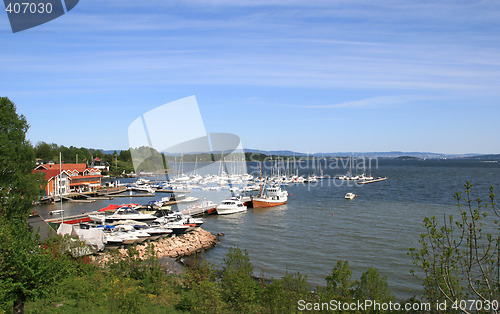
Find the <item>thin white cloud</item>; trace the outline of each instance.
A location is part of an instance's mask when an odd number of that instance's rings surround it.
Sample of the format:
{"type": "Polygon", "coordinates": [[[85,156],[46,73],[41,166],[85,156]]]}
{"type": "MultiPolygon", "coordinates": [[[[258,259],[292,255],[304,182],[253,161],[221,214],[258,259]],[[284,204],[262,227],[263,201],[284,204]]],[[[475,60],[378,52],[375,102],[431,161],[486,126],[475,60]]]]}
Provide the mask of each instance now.
{"type": "Polygon", "coordinates": [[[299,108],[318,109],[328,109],[351,108],[376,108],[392,106],[397,105],[407,104],[422,99],[416,96],[380,96],[376,97],[373,97],[356,100],[348,101],[339,103],[322,105],[286,105],[289,107],[299,108]]]}

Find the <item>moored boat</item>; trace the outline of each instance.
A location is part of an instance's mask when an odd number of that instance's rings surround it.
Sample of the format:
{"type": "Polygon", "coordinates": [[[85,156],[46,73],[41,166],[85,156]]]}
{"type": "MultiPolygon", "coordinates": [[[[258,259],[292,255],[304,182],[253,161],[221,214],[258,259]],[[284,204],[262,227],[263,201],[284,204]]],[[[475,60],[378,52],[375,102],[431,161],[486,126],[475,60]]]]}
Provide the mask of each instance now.
{"type": "Polygon", "coordinates": [[[346,192],[345,199],[349,199],[351,200],[355,198],[356,196],[357,198],[357,195],[351,192],[348,192],[347,194],[346,192]]]}
{"type": "Polygon", "coordinates": [[[147,214],[143,214],[139,212],[132,208],[122,207],[117,209],[114,213],[110,215],[100,214],[91,214],[87,216],[93,221],[101,224],[105,223],[114,222],[122,220],[133,220],[141,222],[147,222],[154,221],[157,217],[153,215],[147,214]]]}
{"type": "Polygon", "coordinates": [[[215,213],[215,210],[217,206],[217,204],[211,201],[205,201],[198,205],[197,203],[193,206],[188,208],[181,211],[179,212],[183,214],[183,215],[198,216],[206,214],[211,214],[215,213]]]}
{"type": "Polygon", "coordinates": [[[228,199],[230,200],[225,200],[221,202],[221,204],[217,206],[216,210],[219,215],[231,214],[246,211],[247,207],[241,201],[234,199],[228,199]]]}
{"type": "Polygon", "coordinates": [[[252,202],[253,208],[257,208],[272,207],[282,205],[286,203],[288,198],[288,191],[283,190],[279,187],[272,187],[266,189],[266,194],[258,197],[253,197],[252,202]]]}

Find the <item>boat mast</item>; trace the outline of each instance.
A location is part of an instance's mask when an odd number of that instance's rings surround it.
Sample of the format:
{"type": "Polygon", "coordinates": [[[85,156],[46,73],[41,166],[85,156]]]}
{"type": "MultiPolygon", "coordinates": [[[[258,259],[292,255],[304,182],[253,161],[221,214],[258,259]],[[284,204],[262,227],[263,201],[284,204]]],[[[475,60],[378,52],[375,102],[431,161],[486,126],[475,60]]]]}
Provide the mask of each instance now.
{"type": "Polygon", "coordinates": [[[260,168],[260,191],[259,195],[261,196],[259,196],[261,199],[262,195],[262,162],[259,162],[260,168]]]}
{"type": "Polygon", "coordinates": [[[349,176],[352,177],[352,156],[349,156],[349,176]]]}
{"type": "Polygon", "coordinates": [[[64,217],[63,206],[62,201],[63,203],[62,194],[61,180],[62,178],[62,160],[61,153],[60,151],[59,156],[60,171],[59,176],[59,190],[61,214],[61,223],[64,223],[64,217]]]}
{"type": "Polygon", "coordinates": [[[197,155],[195,158],[194,173],[194,175],[197,175],[197,155]]]}

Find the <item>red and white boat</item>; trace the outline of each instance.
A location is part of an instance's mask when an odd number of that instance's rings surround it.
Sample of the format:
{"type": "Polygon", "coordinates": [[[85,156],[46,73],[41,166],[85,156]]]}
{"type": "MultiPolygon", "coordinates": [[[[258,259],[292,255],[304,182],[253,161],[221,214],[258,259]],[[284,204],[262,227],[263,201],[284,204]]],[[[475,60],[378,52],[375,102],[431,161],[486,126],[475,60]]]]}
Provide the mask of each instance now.
{"type": "Polygon", "coordinates": [[[282,205],[286,203],[288,198],[288,191],[283,190],[279,187],[271,187],[266,189],[266,194],[258,197],[253,197],[252,202],[253,208],[257,208],[272,207],[282,205]]]}

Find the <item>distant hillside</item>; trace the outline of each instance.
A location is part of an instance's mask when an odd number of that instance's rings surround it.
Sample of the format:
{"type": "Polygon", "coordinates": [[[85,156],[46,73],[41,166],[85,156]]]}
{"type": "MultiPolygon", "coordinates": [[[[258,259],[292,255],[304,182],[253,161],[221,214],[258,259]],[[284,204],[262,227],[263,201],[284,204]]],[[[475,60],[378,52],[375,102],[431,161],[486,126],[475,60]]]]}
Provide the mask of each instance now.
{"type": "MultiPolygon", "coordinates": [[[[500,160],[500,154],[445,154],[426,152],[405,152],[401,151],[381,152],[341,152],[317,153],[307,154],[309,153],[296,152],[289,150],[272,150],[270,151],[254,149],[244,149],[245,153],[254,153],[267,155],[290,156],[302,157],[306,156],[315,157],[348,157],[346,156],[389,158],[406,158],[435,159],[462,158],[482,160],[500,160]]],[[[114,150],[99,150],[105,154],[113,154],[114,150]]],[[[116,149],[117,153],[119,153],[123,150],[116,149]]]]}
{"type": "MultiPolygon", "coordinates": [[[[405,152],[401,151],[383,152],[344,152],[322,153],[316,153],[310,154],[295,152],[287,150],[266,151],[262,150],[252,149],[245,149],[245,152],[250,153],[258,153],[268,155],[293,156],[294,155],[299,157],[302,156],[327,157],[343,157],[348,156],[390,158],[406,157],[407,158],[433,159],[454,158],[479,158],[483,156],[479,154],[444,154],[425,152],[405,152]]],[[[500,155],[488,155],[491,156],[500,156],[500,155]]]]}
{"type": "Polygon", "coordinates": [[[500,154],[490,154],[486,155],[480,155],[464,157],[467,159],[478,160],[500,160],[500,154]]]}

